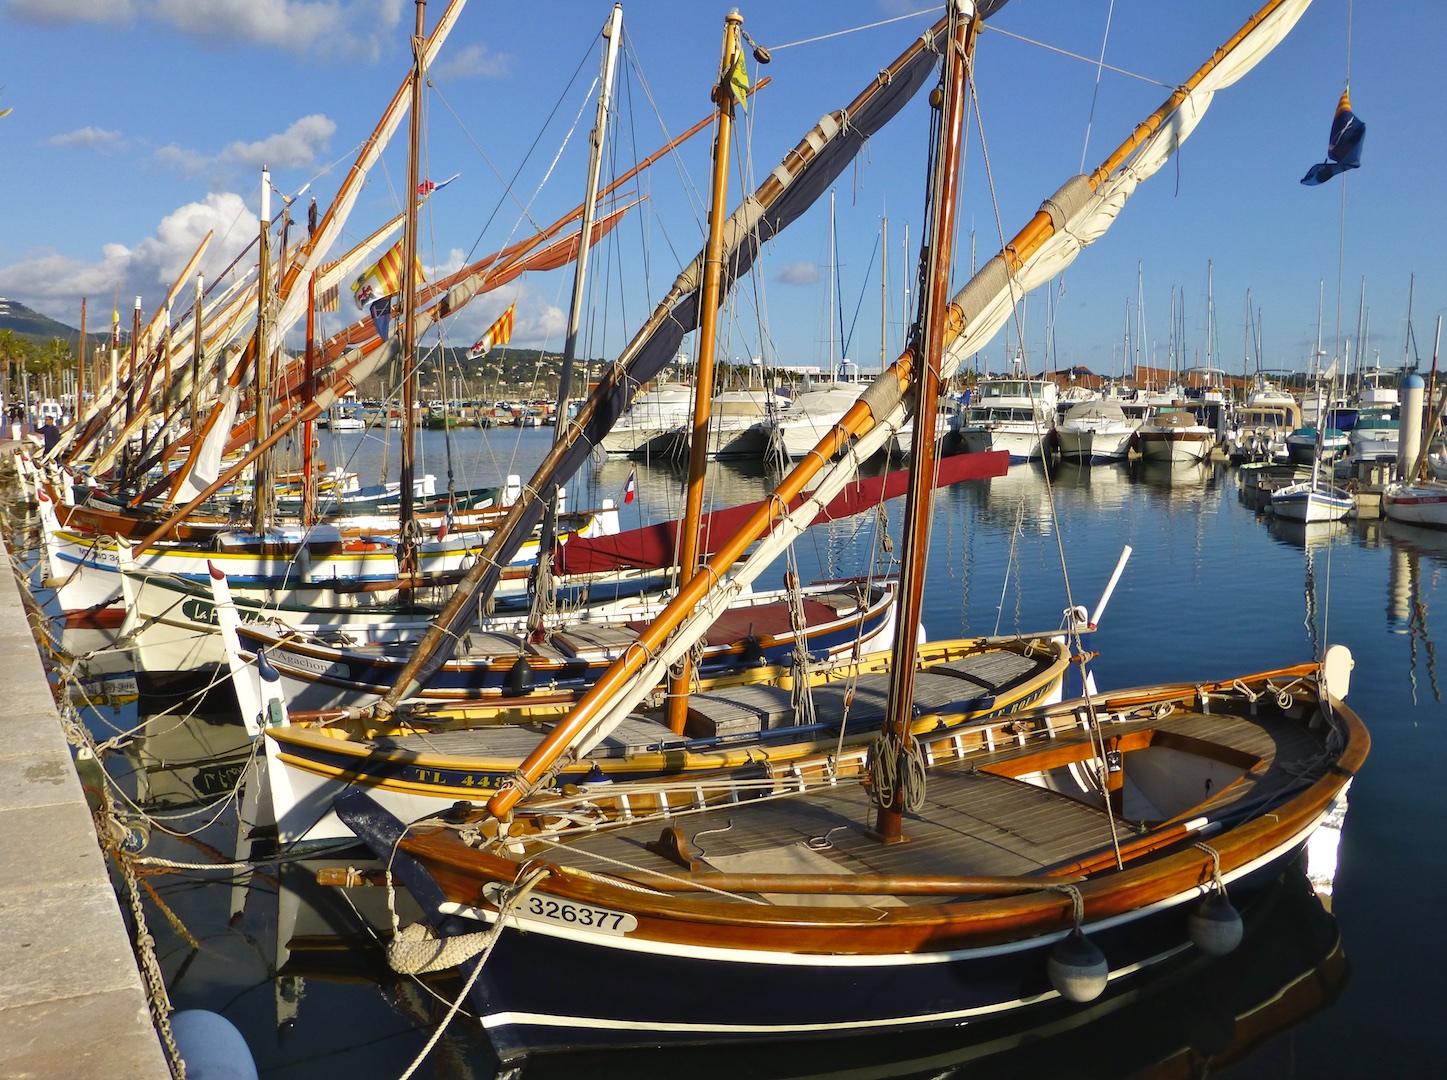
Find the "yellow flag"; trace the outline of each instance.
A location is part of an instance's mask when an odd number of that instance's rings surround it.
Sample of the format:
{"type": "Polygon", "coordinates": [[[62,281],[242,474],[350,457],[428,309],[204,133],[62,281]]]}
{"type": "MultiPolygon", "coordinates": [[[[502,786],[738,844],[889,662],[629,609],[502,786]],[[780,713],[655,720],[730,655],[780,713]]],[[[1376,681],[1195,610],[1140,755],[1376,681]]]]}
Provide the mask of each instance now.
{"type": "Polygon", "coordinates": [[[736,59],[728,80],[730,89],[737,104],[740,108],[746,111],[747,107],[746,103],[748,90],[750,85],[746,69],[744,52],[740,50],[736,55],[736,59]]]}

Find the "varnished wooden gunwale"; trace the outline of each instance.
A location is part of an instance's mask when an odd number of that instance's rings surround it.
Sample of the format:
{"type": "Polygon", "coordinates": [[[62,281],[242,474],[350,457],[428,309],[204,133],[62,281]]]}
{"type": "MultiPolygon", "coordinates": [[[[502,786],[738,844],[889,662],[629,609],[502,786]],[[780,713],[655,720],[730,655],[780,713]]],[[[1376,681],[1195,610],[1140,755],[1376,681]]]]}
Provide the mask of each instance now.
{"type": "MultiPolygon", "coordinates": [[[[386,747],[302,727],[268,729],[266,736],[277,742],[286,765],[321,774],[340,775],[344,772],[363,787],[375,782],[367,774],[389,766],[404,766],[433,771],[464,770],[479,773],[508,772],[521,758],[496,754],[461,755],[435,751],[386,747]],[[308,754],[316,749],[355,765],[325,766],[308,754]]],[[[778,742],[764,750],[746,742],[711,750],[682,748],[628,755],[627,759],[607,763],[609,774],[625,779],[630,775],[653,778],[662,773],[696,773],[700,782],[727,782],[721,771],[766,764],[782,769],[821,770],[832,761],[837,767],[838,736],[831,731],[826,737],[805,739],[797,743],[778,742]]],[[[1052,653],[1041,653],[1042,666],[999,689],[988,709],[956,715],[928,714],[916,720],[917,733],[938,733],[983,716],[1007,723],[1011,709],[1057,687],[1069,662],[1063,645],[1051,642],[1052,653]]],[[[970,653],[951,642],[925,648],[923,655],[930,660],[958,658],[970,653]]],[[[843,745],[846,752],[862,756],[873,731],[846,736],[843,745]]],[[[746,685],[759,680],[760,669],[717,681],[719,686],[746,685]]],[[[592,766],[586,761],[561,770],[563,776],[577,778],[587,775],[592,766]]],[[[469,786],[447,789],[458,799],[478,798],[480,790],[469,786]]],[[[439,791],[437,784],[412,785],[408,790],[439,791]]],[[[1027,641],[1018,643],[1022,652],[1038,651],[1041,647],[1027,641]]],[[[883,662],[865,658],[864,670],[876,670],[883,662]]],[[[513,704],[530,703],[532,698],[518,698],[513,704]]],[[[509,701],[499,698],[498,707],[507,707],[509,701]]],[[[831,674],[831,682],[844,676],[831,674]]]]}
{"type": "MultiPolygon", "coordinates": [[[[844,954],[858,956],[935,953],[1007,944],[1069,929],[1073,902],[1063,893],[1048,892],[952,902],[864,908],[770,906],[735,902],[693,894],[664,896],[630,891],[561,867],[534,887],[541,894],[631,912],[639,922],[630,938],[688,947],[758,950],[787,954],[844,954]]],[[[1205,838],[1218,854],[1226,878],[1282,849],[1302,842],[1364,760],[1370,742],[1358,717],[1341,703],[1332,703],[1346,733],[1346,747],[1324,774],[1302,791],[1284,797],[1271,813],[1205,838]]],[[[1194,845],[1197,835],[1170,824],[1165,831],[1174,838],[1162,849],[1147,850],[1120,870],[1099,870],[1079,885],[1087,923],[1127,914],[1148,905],[1188,896],[1211,882],[1212,856],[1194,845]]],[[[403,840],[403,849],[421,858],[446,892],[458,902],[485,909],[492,905],[482,892],[484,882],[511,882],[521,863],[464,847],[445,837],[423,834],[403,840]]],[[[1058,883],[1076,867],[1061,866],[1040,874],[1041,886],[1058,883]]],[[[1196,807],[1198,815],[1210,815],[1220,796],[1196,807]]]]}

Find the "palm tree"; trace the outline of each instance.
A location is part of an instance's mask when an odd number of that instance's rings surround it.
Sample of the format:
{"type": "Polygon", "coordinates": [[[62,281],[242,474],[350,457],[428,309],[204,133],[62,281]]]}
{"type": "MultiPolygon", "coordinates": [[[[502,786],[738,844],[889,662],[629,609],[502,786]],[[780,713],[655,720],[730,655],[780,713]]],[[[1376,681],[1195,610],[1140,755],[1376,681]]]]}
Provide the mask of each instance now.
{"type": "Polygon", "coordinates": [[[31,347],[30,342],[16,334],[11,328],[0,330],[0,360],[4,366],[4,383],[0,385],[0,389],[4,390],[7,396],[14,397],[11,393],[11,379],[14,366],[24,363],[31,347]]]}

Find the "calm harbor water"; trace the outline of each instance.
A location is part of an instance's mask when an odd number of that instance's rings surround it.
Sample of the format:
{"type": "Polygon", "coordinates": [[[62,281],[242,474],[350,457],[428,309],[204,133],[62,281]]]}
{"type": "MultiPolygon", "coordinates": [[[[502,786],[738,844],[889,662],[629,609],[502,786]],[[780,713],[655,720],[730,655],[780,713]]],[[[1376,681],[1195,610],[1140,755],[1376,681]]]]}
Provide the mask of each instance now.
{"type": "MultiPolygon", "coordinates": [[[[1101,688],[1242,674],[1310,659],[1330,643],[1348,644],[1357,660],[1349,699],[1373,733],[1373,755],[1353,787],[1329,915],[1300,879],[1286,882],[1275,906],[1238,953],[1147,989],[1108,1013],[1066,1019],[1046,1030],[975,1032],[734,1054],[649,1054],[538,1063],[510,1076],[1036,1076],[1219,1075],[1236,1077],[1441,1075],[1433,1014],[1447,1002],[1447,949],[1434,925],[1447,892],[1447,839],[1438,824],[1447,729],[1430,612],[1447,601],[1447,536],[1373,520],[1307,529],[1264,518],[1240,500],[1237,474],[1223,466],[1131,467],[1014,467],[1001,479],[957,485],[938,494],[932,534],[925,625],[930,638],[1053,629],[1069,602],[1093,608],[1124,544],[1135,551],[1090,647],[1100,653],[1092,668],[1101,688]]],[[[382,890],[321,890],[313,862],[266,868],[253,882],[242,918],[232,921],[230,878],[189,871],[148,879],[200,947],[188,945],[156,908],[148,911],[175,1007],[221,1011],[244,1032],[263,1077],[399,1077],[425,1045],[459,987],[451,982],[421,983],[390,973],[362,915],[384,921],[382,890]]],[[[203,774],[168,769],[177,762],[223,753],[240,742],[238,725],[212,714],[191,720],[148,716],[146,744],[116,768],[175,808],[151,831],[147,853],[188,863],[229,856],[235,819],[223,802],[200,813],[183,807],[220,787],[240,759],[203,774]]],[[[882,516],[867,515],[815,529],[796,553],[804,579],[862,573],[883,564],[882,530],[898,541],[901,499],[882,516]]],[[[527,476],[551,439],[551,429],[454,432],[451,453],[457,487],[495,483],[511,472],[527,476]]],[[[415,1075],[492,1078],[499,1072],[475,1026],[459,1016],[415,1075]]],[[[637,465],[638,500],[623,509],[624,527],[672,514],[680,506],[681,465],[637,465]]],[[[632,463],[590,463],[569,492],[575,508],[620,500],[632,463]]],[[[323,435],[323,454],[373,478],[383,463],[381,444],[368,435],[323,435]]],[[[766,488],[762,470],[711,466],[712,498],[720,507],[760,496],[766,488]]],[[[88,722],[100,739],[137,724],[134,704],[91,712],[88,722]]],[[[425,435],[422,468],[446,482],[448,449],[440,433],[425,435]]],[[[782,563],[759,580],[771,588],[785,571],[782,563]]]]}

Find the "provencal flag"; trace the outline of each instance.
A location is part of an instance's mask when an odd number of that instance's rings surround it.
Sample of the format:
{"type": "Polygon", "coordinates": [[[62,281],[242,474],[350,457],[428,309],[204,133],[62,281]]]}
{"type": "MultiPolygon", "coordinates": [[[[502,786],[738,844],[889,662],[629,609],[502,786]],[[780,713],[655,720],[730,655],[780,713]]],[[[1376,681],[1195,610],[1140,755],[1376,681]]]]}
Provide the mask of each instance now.
{"type": "Polygon", "coordinates": [[[1328,147],[1328,161],[1313,165],[1300,182],[1304,185],[1313,186],[1321,184],[1343,171],[1359,167],[1366,126],[1352,112],[1348,91],[1344,90],[1340,98],[1331,128],[1328,147]]]}
{"type": "Polygon", "coordinates": [[[516,304],[515,300],[507,309],[488,329],[484,334],[469,350],[469,359],[475,359],[484,355],[493,347],[508,344],[512,334],[516,304]]]}
{"type": "Polygon", "coordinates": [[[740,109],[747,110],[746,100],[750,84],[745,64],[745,55],[743,50],[739,50],[736,55],[735,63],[728,77],[728,87],[735,101],[740,109]]]}
{"type": "MultiPolygon", "coordinates": [[[[400,240],[383,255],[376,263],[357,278],[351,286],[358,308],[365,308],[379,298],[394,295],[401,290],[404,240],[400,240]]],[[[424,282],[425,278],[419,260],[415,268],[417,282],[424,282]]]]}

